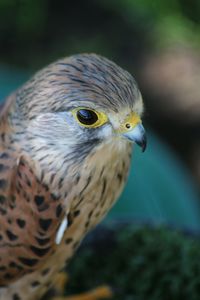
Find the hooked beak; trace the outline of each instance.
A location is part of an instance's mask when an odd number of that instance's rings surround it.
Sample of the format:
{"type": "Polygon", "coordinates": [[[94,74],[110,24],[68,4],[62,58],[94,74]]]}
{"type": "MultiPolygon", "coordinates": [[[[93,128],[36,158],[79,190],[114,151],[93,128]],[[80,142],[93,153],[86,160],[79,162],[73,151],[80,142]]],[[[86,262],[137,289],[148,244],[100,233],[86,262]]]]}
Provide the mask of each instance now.
{"type": "Polygon", "coordinates": [[[147,143],[147,140],[145,130],[141,122],[139,115],[133,112],[121,123],[121,124],[118,130],[118,134],[119,133],[124,137],[131,141],[136,143],[137,144],[141,147],[143,152],[145,151],[147,143]]]}
{"type": "Polygon", "coordinates": [[[136,143],[137,144],[142,148],[142,152],[144,152],[146,148],[147,144],[147,140],[145,130],[142,124],[140,123],[138,123],[133,129],[124,133],[123,132],[123,136],[127,138],[131,141],[136,143]]]}

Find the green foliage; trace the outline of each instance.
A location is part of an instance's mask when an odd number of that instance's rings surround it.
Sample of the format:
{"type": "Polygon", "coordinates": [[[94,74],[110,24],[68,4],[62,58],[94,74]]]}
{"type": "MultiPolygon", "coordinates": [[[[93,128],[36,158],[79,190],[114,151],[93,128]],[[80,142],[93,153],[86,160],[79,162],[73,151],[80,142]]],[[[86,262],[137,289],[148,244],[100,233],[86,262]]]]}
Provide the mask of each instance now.
{"type": "Polygon", "coordinates": [[[14,28],[16,36],[24,35],[28,35],[32,34],[37,36],[41,34],[44,34],[43,29],[45,21],[46,23],[47,8],[45,0],[33,0],[35,1],[29,0],[20,1],[10,0],[0,0],[0,5],[1,25],[3,26],[4,32],[0,32],[5,34],[10,28],[14,28]]]}
{"type": "Polygon", "coordinates": [[[158,0],[149,1],[143,0],[120,0],[116,1],[114,0],[108,1],[104,0],[104,4],[110,7],[115,7],[119,14],[123,14],[125,19],[129,21],[131,25],[144,26],[146,29],[147,35],[149,35],[152,40],[154,47],[166,47],[172,44],[177,43],[188,44],[194,47],[200,47],[200,2],[194,0],[189,3],[183,0],[172,0],[168,1],[158,0]]]}
{"type": "Polygon", "coordinates": [[[101,284],[108,284],[114,288],[115,292],[114,300],[147,300],[185,300],[198,300],[200,293],[200,242],[192,237],[187,237],[179,232],[163,228],[151,229],[147,227],[139,228],[126,227],[108,231],[100,231],[100,238],[97,233],[93,235],[93,241],[79,251],[74,258],[69,267],[70,273],[70,281],[66,291],[70,294],[85,291],[101,284]]]}
{"type": "Polygon", "coordinates": [[[172,0],[168,1],[158,0],[99,0],[71,1],[59,0],[58,2],[51,0],[0,0],[0,44],[4,46],[0,49],[1,60],[5,62],[7,60],[11,63],[30,67],[36,69],[53,60],[64,55],[79,52],[99,52],[112,58],[116,57],[118,61],[126,59],[124,57],[132,61],[133,57],[138,61],[136,56],[151,50],[156,47],[165,47],[174,43],[185,43],[196,47],[200,47],[200,1],[172,0]]]}

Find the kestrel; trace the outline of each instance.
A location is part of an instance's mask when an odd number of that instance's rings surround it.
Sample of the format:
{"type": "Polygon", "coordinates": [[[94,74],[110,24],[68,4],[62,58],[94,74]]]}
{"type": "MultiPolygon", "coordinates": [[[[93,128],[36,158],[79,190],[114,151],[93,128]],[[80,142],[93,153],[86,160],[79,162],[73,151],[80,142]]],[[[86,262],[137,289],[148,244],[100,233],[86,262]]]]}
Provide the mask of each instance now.
{"type": "Polygon", "coordinates": [[[129,169],[133,142],[138,143],[145,151],[146,143],[145,132],[141,122],[143,107],[142,97],[135,81],[131,75],[111,61],[101,56],[93,54],[80,54],[56,61],[40,71],[21,87],[7,98],[0,112],[0,271],[0,300],[33,300],[40,299],[48,289],[54,285],[60,273],[67,264],[86,233],[99,223],[112,206],[120,194],[126,181],[129,169]]]}

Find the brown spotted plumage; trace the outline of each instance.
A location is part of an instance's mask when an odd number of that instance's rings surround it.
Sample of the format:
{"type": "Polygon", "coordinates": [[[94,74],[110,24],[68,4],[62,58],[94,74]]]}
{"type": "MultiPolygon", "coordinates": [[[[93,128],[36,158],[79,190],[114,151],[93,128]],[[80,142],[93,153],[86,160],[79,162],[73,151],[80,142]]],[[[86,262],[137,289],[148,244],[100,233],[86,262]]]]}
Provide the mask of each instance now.
{"type": "Polygon", "coordinates": [[[60,60],[50,65],[39,72],[21,88],[11,95],[6,101],[0,112],[0,287],[0,300],[29,300],[40,299],[49,288],[53,286],[59,273],[68,262],[81,241],[87,232],[100,222],[116,200],[124,186],[128,173],[131,155],[131,144],[133,140],[145,149],[145,135],[140,119],[143,109],[142,98],[135,82],[131,75],[107,59],[93,54],[82,54],[60,60]]]}

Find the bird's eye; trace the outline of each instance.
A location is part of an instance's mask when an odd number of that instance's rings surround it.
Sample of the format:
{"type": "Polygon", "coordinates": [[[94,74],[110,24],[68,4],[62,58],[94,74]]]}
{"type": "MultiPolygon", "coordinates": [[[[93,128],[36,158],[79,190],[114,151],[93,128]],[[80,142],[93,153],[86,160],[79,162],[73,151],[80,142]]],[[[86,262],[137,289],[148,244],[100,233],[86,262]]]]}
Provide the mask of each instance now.
{"type": "Polygon", "coordinates": [[[81,109],[77,111],[77,118],[79,121],[81,123],[85,125],[92,125],[96,123],[98,119],[98,115],[93,111],[91,110],[81,109]]]}
{"type": "Polygon", "coordinates": [[[80,125],[89,128],[94,128],[99,127],[106,123],[108,120],[107,115],[106,117],[105,113],[97,111],[92,109],[81,107],[72,110],[72,113],[74,117],[80,125]]]}

